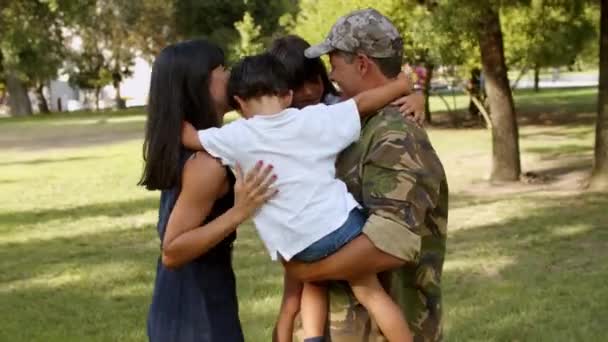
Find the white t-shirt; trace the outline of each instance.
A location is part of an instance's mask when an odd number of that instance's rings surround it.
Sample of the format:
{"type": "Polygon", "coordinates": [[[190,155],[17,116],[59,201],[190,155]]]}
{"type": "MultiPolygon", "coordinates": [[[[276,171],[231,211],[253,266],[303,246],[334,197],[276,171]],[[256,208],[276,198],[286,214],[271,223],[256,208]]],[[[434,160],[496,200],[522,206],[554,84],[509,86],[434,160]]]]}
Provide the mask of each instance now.
{"type": "Polygon", "coordinates": [[[359,113],[354,99],[329,106],[322,104],[306,107],[301,110],[290,108],[273,115],[260,115],[247,119],[240,119],[222,127],[199,131],[199,138],[204,149],[227,165],[234,166],[237,161],[245,171],[251,169],[260,160],[272,165],[278,178],[275,184],[279,190],[278,194],[259,210],[253,219],[256,227],[273,260],[277,259],[278,253],[287,260],[341,226],[346,220],[350,211],[359,205],[343,183],[335,177],[335,162],[338,154],[352,143],[359,139],[361,127],[359,113]]]}

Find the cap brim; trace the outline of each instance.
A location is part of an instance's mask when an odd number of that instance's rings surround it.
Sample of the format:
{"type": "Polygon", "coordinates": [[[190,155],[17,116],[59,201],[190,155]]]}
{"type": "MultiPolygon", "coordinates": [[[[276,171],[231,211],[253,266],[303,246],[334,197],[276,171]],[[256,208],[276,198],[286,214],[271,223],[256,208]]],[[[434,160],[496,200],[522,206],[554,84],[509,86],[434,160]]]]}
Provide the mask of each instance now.
{"type": "Polygon", "coordinates": [[[310,58],[308,59],[317,58],[323,55],[327,54],[332,51],[335,50],[327,41],[325,41],[321,43],[310,47],[305,50],[304,53],[305,57],[310,58]]]}

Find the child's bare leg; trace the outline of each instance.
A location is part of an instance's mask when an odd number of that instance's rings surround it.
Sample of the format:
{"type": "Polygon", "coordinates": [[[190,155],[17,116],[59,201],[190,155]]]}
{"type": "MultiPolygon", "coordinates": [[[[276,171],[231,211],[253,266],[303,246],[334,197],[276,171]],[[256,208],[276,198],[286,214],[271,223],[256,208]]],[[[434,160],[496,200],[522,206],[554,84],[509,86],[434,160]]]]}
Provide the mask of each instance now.
{"type": "Polygon", "coordinates": [[[300,311],[300,306],[303,283],[285,274],[284,279],[283,297],[278,319],[273,334],[273,342],[292,342],[293,338],[293,327],[295,318],[300,311]]]}
{"type": "Polygon", "coordinates": [[[327,290],[324,286],[313,283],[304,283],[302,294],[301,313],[304,335],[304,339],[314,338],[323,336],[325,331],[325,325],[327,318],[327,290]]]}
{"type": "Polygon", "coordinates": [[[413,341],[413,337],[406,320],[399,306],[395,303],[382,286],[376,274],[371,274],[353,280],[349,280],[349,283],[355,296],[371,315],[386,338],[391,342],[409,342],[413,341]]]}

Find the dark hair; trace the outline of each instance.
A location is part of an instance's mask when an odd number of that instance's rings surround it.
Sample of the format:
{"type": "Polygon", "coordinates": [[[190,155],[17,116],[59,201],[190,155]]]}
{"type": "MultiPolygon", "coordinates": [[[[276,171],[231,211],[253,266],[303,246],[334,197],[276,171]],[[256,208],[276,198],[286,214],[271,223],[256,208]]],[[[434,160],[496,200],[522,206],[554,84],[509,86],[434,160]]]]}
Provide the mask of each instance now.
{"type": "Polygon", "coordinates": [[[244,100],[264,96],[282,96],[287,94],[290,89],[286,70],[282,63],[275,57],[267,53],[245,57],[233,66],[228,83],[227,95],[229,103],[233,108],[238,109],[238,104],[233,97],[238,96],[244,100]]]}
{"type": "Polygon", "coordinates": [[[310,59],[305,57],[304,52],[310,45],[307,41],[300,37],[295,35],[287,35],[287,36],[275,39],[272,44],[268,52],[278,58],[285,67],[288,75],[290,89],[295,90],[301,87],[305,82],[316,81],[319,76],[324,86],[323,98],[328,94],[339,95],[333,84],[329,79],[325,66],[320,58],[316,58],[310,59]]]}
{"type": "Polygon", "coordinates": [[[182,121],[188,121],[199,130],[219,126],[220,120],[209,91],[210,76],[213,69],[224,64],[224,55],[221,49],[217,46],[204,40],[191,40],[170,45],[163,49],[155,60],[152,71],[149,95],[148,114],[143,150],[145,165],[143,174],[138,184],[144,186],[149,190],[158,190],[169,189],[178,185],[181,181],[180,155],[182,150],[181,137],[181,131],[182,121]]]}
{"type": "MultiPolygon", "coordinates": [[[[394,56],[385,58],[379,58],[368,56],[370,60],[371,60],[377,65],[380,70],[386,77],[391,78],[397,77],[400,72],[402,68],[403,56],[401,55],[394,56]]],[[[345,60],[349,64],[353,62],[356,55],[355,53],[343,51],[339,51],[339,53],[345,60]]]]}

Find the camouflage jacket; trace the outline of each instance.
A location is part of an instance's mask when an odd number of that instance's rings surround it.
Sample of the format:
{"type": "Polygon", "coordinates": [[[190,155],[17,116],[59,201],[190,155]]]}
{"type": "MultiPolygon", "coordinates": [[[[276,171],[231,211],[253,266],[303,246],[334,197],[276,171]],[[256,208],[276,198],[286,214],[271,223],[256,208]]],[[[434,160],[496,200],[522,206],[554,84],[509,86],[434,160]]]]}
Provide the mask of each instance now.
{"type": "MultiPolygon", "coordinates": [[[[408,261],[406,266],[379,276],[393,298],[403,309],[416,341],[439,341],[442,337],[442,310],[441,277],[446,245],[448,206],[448,188],[444,169],[424,130],[404,120],[395,107],[387,107],[363,121],[360,140],[343,151],[337,163],[338,176],[347,184],[349,190],[368,211],[370,217],[363,231],[379,249],[408,261]]],[[[336,282],[330,285],[330,298],[329,329],[332,342],[351,341],[385,341],[361,305],[357,304],[347,285],[336,282]]]]}

